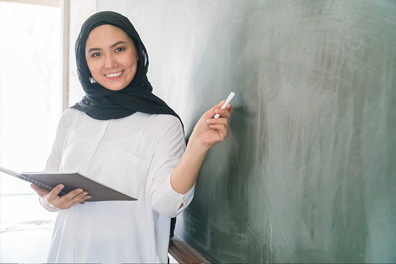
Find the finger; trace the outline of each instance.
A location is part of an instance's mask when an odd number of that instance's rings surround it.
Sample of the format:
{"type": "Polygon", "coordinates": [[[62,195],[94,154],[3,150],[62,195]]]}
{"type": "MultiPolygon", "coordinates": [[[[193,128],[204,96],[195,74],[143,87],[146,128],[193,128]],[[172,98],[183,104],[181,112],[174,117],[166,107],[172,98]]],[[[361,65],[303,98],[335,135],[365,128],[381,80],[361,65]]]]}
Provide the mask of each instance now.
{"type": "Polygon", "coordinates": [[[234,109],[229,103],[226,108],[226,109],[230,111],[231,114],[234,110],[234,109]]]}
{"type": "Polygon", "coordinates": [[[215,109],[215,113],[220,115],[220,117],[224,117],[228,119],[230,118],[231,114],[229,110],[227,109],[215,109]]]}
{"type": "Polygon", "coordinates": [[[85,191],[80,188],[76,189],[72,191],[71,191],[65,195],[64,194],[61,198],[60,196],[60,202],[63,203],[67,203],[71,201],[77,196],[84,192],[85,191]]]}
{"type": "Polygon", "coordinates": [[[84,200],[86,200],[84,199],[88,196],[88,192],[86,191],[83,192],[79,195],[74,198],[75,199],[79,201],[77,202],[80,202],[84,200]]]}
{"type": "Polygon", "coordinates": [[[228,130],[229,126],[228,122],[226,118],[220,118],[216,119],[211,119],[207,121],[209,128],[214,130],[218,130],[219,133],[226,134],[228,130]]]}
{"type": "Polygon", "coordinates": [[[89,195],[86,195],[80,203],[80,204],[84,204],[85,202],[85,200],[87,200],[93,197],[89,195]]]}
{"type": "Polygon", "coordinates": [[[84,200],[84,201],[92,198],[92,196],[88,195],[86,195],[83,200],[84,200]]]}
{"type": "Polygon", "coordinates": [[[213,124],[209,124],[209,128],[217,130],[226,131],[228,130],[228,125],[226,124],[219,123],[215,123],[213,124]]]}
{"type": "Polygon", "coordinates": [[[215,115],[215,111],[216,109],[220,109],[224,103],[225,101],[226,100],[222,100],[220,103],[214,106],[205,113],[205,116],[212,118],[215,115]]]}
{"type": "Polygon", "coordinates": [[[218,134],[221,139],[222,140],[223,140],[227,137],[228,133],[228,131],[224,125],[218,124],[214,124],[216,125],[209,125],[209,129],[210,128],[217,131],[218,134]]]}
{"type": "Polygon", "coordinates": [[[64,205],[65,209],[67,209],[76,205],[87,199],[91,198],[92,197],[88,195],[88,192],[84,191],[83,192],[76,196],[71,200],[65,203],[64,205]]]}
{"type": "Polygon", "coordinates": [[[60,184],[58,185],[51,190],[53,191],[50,191],[48,197],[48,201],[53,202],[51,201],[55,201],[58,197],[59,193],[61,192],[64,187],[64,185],[62,184],[60,184]]]}
{"type": "Polygon", "coordinates": [[[218,124],[226,126],[228,129],[228,119],[224,117],[220,117],[222,118],[216,118],[208,119],[207,122],[209,125],[213,125],[218,124]]]}

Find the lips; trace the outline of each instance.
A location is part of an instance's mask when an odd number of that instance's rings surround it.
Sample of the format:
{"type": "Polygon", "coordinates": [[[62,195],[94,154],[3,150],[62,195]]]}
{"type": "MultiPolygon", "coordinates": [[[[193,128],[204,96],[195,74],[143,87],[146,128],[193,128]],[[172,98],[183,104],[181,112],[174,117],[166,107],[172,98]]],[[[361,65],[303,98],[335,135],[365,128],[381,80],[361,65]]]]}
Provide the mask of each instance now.
{"type": "Polygon", "coordinates": [[[105,75],[108,79],[113,80],[117,79],[122,75],[123,71],[119,71],[121,72],[118,72],[106,74],[105,75]]]}

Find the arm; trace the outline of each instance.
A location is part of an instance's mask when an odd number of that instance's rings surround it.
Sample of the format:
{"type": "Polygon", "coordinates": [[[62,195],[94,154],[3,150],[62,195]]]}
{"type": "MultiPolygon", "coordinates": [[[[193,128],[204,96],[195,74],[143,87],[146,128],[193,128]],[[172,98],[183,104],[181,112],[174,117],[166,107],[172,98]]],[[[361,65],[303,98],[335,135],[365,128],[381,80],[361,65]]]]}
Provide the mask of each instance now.
{"type": "Polygon", "coordinates": [[[225,109],[220,109],[224,101],[223,101],[215,106],[204,114],[197,123],[189,140],[186,150],[171,176],[171,186],[177,193],[184,194],[188,192],[194,185],[197,179],[199,171],[208,150],[216,143],[223,140],[227,137],[230,116],[233,110],[229,103],[225,109]],[[216,119],[212,117],[216,114],[220,114],[222,116],[216,119]]]}
{"type": "Polygon", "coordinates": [[[163,216],[174,217],[186,208],[193,198],[195,181],[207,151],[212,145],[226,138],[229,119],[232,107],[222,110],[218,109],[218,113],[222,115],[222,118],[214,119],[215,109],[220,108],[221,103],[205,113],[197,123],[191,136],[186,150],[184,150],[184,137],[180,122],[175,118],[171,120],[166,119],[166,125],[162,128],[164,135],[158,142],[152,164],[153,164],[148,179],[147,192],[152,208],[163,216]]]}

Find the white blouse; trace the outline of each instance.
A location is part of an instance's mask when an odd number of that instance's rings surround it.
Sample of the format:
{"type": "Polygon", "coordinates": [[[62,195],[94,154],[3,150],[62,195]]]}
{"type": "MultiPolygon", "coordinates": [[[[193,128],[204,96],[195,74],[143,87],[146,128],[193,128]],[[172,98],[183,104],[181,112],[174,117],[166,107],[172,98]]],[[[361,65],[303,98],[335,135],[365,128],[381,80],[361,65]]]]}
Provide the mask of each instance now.
{"type": "MultiPolygon", "coordinates": [[[[170,183],[170,176],[185,151],[185,142],[183,130],[180,122],[176,117],[168,115],[150,115],[138,112],[125,118],[104,121],[92,119],[84,113],[74,109],[67,109],[61,118],[53,148],[47,162],[46,172],[78,172],[122,192],[139,199],[135,201],[86,202],[65,210],[60,210],[56,221],[47,262],[92,262],[166,263],[169,242],[170,220],[186,208],[193,198],[194,187],[184,195],[178,193],[173,190],[170,183]]],[[[41,198],[41,204],[50,211],[59,211],[46,201],[41,198]]]]}

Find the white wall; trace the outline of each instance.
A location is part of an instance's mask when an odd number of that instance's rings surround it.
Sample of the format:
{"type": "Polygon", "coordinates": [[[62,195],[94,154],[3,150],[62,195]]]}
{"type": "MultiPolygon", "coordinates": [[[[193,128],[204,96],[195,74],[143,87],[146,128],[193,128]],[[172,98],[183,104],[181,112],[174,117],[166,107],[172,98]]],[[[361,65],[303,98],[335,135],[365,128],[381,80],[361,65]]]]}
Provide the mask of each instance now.
{"type": "Polygon", "coordinates": [[[76,65],[74,48],[75,42],[80,31],[81,26],[86,19],[96,11],[96,0],[70,0],[70,28],[69,59],[69,97],[69,106],[73,106],[76,102],[80,101],[84,93],[79,81],[78,78],[76,65]]]}

